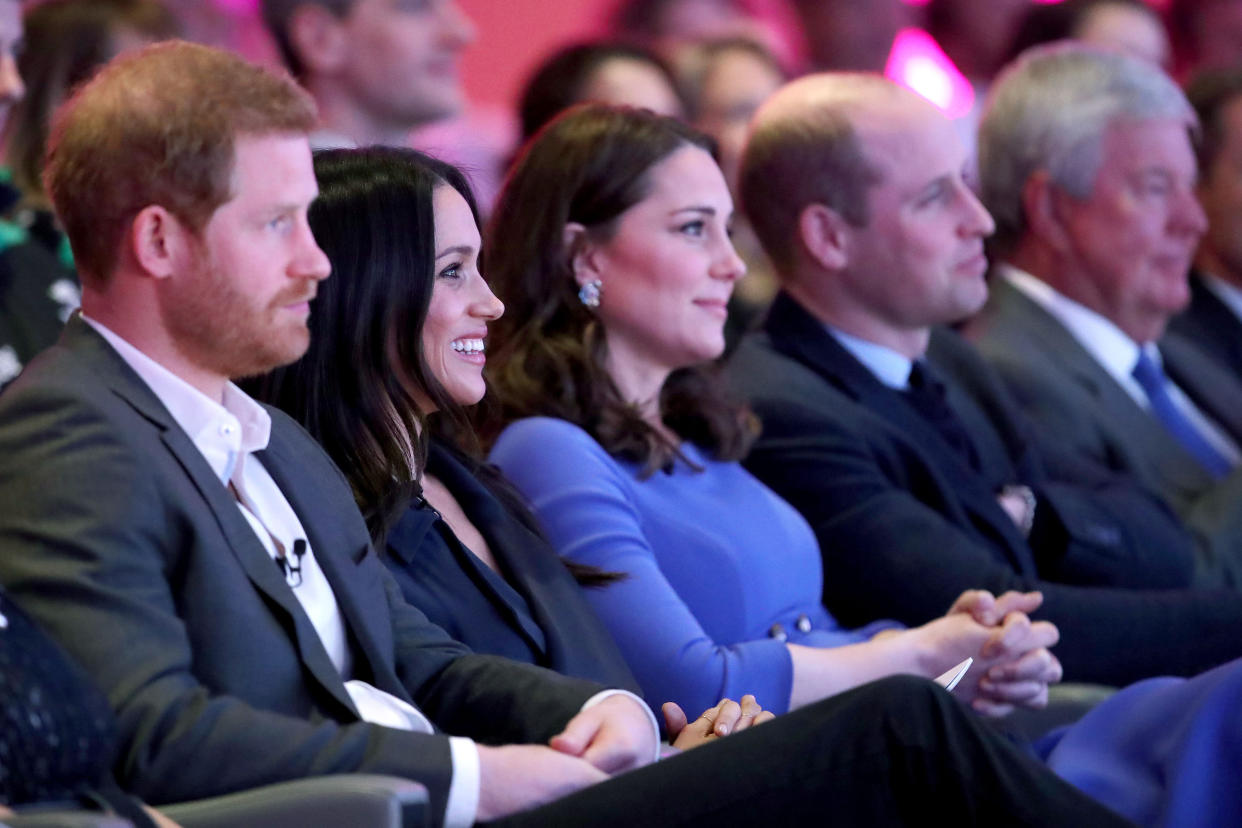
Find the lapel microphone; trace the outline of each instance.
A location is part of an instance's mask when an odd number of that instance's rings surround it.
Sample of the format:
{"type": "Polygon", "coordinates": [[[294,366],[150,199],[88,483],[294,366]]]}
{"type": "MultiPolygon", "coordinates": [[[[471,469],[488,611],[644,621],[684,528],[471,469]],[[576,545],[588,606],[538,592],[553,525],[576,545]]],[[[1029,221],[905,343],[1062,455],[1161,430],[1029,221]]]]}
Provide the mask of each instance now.
{"type": "Polygon", "coordinates": [[[291,587],[299,587],[302,583],[302,559],[306,552],[306,539],[299,538],[294,541],[291,554],[292,560],[289,555],[281,556],[276,559],[277,564],[291,587]]]}

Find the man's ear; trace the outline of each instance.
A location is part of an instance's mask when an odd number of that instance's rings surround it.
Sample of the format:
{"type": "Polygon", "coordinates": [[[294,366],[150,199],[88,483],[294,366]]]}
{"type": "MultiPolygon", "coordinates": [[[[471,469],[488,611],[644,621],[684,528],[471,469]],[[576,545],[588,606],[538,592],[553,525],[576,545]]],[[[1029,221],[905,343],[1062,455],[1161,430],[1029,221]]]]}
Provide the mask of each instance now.
{"type": "Polygon", "coordinates": [[[1021,195],[1023,212],[1028,231],[1045,245],[1057,251],[1063,251],[1069,243],[1066,220],[1067,199],[1073,198],[1052,181],[1047,171],[1039,170],[1029,176],[1023,186],[1021,195]]]}
{"type": "Polygon", "coordinates": [[[292,49],[302,64],[308,75],[329,74],[340,68],[348,59],[349,44],[340,19],[321,4],[308,2],[300,4],[290,15],[287,26],[287,35],[292,49]]]}
{"type": "Polygon", "coordinates": [[[599,249],[593,244],[584,225],[576,222],[567,222],[563,232],[563,249],[576,283],[581,286],[595,279],[601,279],[599,249]]]}
{"type": "Polygon", "coordinates": [[[190,247],[192,232],[166,208],[156,205],[149,205],[141,210],[131,222],[128,237],[134,259],[146,276],[164,280],[182,270],[191,253],[190,247]]]}
{"type": "Polygon", "coordinates": [[[837,211],[823,204],[813,203],[803,208],[798,217],[798,242],[805,255],[821,267],[831,271],[840,271],[848,264],[850,251],[850,225],[837,211]]]}

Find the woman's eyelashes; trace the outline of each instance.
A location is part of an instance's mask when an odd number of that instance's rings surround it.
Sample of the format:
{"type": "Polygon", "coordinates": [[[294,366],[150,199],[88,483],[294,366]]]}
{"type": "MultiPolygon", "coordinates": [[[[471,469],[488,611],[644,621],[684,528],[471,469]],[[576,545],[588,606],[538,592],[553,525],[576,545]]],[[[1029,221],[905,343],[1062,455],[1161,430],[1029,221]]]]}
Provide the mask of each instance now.
{"type": "Polygon", "coordinates": [[[684,222],[678,226],[677,231],[682,234],[694,238],[702,238],[706,233],[706,223],[702,220],[695,220],[684,222]]]}
{"type": "Polygon", "coordinates": [[[447,281],[460,281],[464,279],[466,274],[465,263],[458,261],[446,265],[437,273],[437,278],[447,281]]]}

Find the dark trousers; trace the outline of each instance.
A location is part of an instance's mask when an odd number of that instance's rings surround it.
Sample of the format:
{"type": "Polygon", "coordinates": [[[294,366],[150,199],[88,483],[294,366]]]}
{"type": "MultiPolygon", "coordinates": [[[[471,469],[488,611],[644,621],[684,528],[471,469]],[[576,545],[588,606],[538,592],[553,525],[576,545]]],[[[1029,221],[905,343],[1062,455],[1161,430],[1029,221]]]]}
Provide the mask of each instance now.
{"type": "Polygon", "coordinates": [[[492,823],[498,826],[760,826],[812,825],[857,826],[919,825],[1091,826],[1095,828],[1130,824],[1056,777],[1036,760],[1006,741],[933,683],[910,677],[893,677],[861,687],[687,753],[620,776],[547,805],[492,823]]]}

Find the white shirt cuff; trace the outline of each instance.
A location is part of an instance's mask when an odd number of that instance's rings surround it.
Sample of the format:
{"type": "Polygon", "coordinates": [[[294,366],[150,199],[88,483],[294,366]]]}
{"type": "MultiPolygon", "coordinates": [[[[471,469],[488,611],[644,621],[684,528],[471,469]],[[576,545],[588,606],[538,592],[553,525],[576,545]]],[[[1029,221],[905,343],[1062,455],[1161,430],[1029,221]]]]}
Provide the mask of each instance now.
{"type": "Polygon", "coordinates": [[[452,764],[452,778],[449,789],[444,824],[445,828],[468,828],[474,824],[478,809],[480,790],[480,764],[477,745],[470,739],[462,737],[449,737],[449,742],[452,764]]]}
{"type": "MultiPolygon", "coordinates": [[[[477,745],[470,739],[462,737],[449,737],[449,741],[453,770],[447,801],[444,824],[446,828],[468,828],[476,821],[480,792],[480,765],[477,745]]],[[[580,709],[585,710],[615,695],[622,695],[634,700],[645,713],[650,724],[655,746],[653,761],[658,760],[661,753],[658,727],[654,714],[643,700],[629,691],[615,689],[602,691],[589,698],[580,709]]]]}
{"type": "Polygon", "coordinates": [[[622,695],[634,700],[645,713],[651,726],[655,748],[652,761],[658,761],[661,757],[661,744],[658,724],[651,709],[640,697],[629,691],[618,689],[611,689],[599,692],[587,700],[582,707],[583,711],[600,703],[610,697],[618,695],[622,695]]]}

